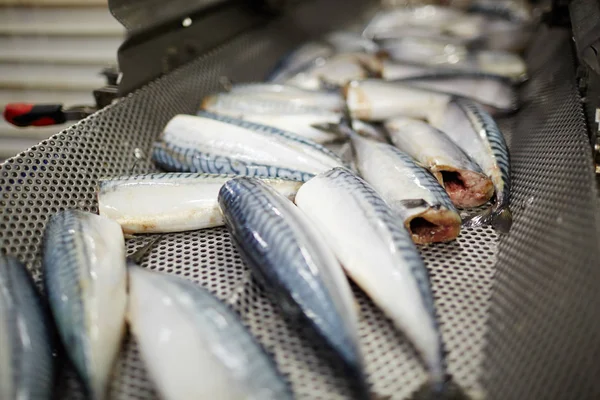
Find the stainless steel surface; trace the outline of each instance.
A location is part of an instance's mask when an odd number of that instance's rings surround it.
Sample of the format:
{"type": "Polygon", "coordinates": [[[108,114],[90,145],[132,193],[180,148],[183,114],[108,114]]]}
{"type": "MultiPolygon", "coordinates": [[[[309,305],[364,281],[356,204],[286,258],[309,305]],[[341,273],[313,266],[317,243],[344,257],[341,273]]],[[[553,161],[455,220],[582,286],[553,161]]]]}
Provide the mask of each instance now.
{"type": "MultiPolygon", "coordinates": [[[[448,355],[449,371],[457,383],[474,398],[561,398],[572,389],[575,398],[594,398],[600,346],[599,321],[592,314],[599,305],[598,223],[591,157],[582,111],[575,88],[568,32],[540,32],[530,53],[531,79],[523,89],[524,109],[512,118],[499,121],[512,149],[515,223],[510,234],[500,239],[490,227],[464,231],[457,242],[420,248],[429,269],[448,355]]],[[[333,0],[307,3],[296,16],[246,34],[179,69],[8,161],[0,167],[0,244],[2,251],[18,256],[40,278],[40,243],[48,216],[62,208],[76,208],[96,212],[95,186],[100,177],[155,170],[150,160],[137,160],[140,149],[148,155],[150,146],[168,120],[177,113],[194,113],[204,95],[220,88],[219,78],[225,76],[236,82],[262,79],[278,59],[302,39],[353,20],[363,11],[356,6],[340,9],[333,0]]],[[[249,274],[224,228],[165,235],[141,262],[144,267],[184,276],[210,289],[240,313],[241,318],[274,357],[280,369],[290,380],[298,399],[342,399],[348,396],[346,383],[336,375],[337,369],[326,364],[327,350],[308,343],[299,327],[283,319],[249,274]]],[[[370,380],[378,396],[399,399],[409,397],[427,378],[414,350],[360,291],[356,291],[361,310],[360,335],[370,380]]],[[[155,399],[156,395],[132,340],[128,338],[114,375],[111,399],[155,399]]],[[[69,372],[61,383],[62,398],[81,398],[80,387],[69,372]]],[[[129,254],[147,242],[148,236],[127,241],[129,254]]]]}
{"type": "Polygon", "coordinates": [[[512,119],[513,133],[510,139],[514,193],[512,209],[515,217],[511,233],[501,242],[488,322],[487,346],[484,358],[484,381],[490,399],[600,399],[600,321],[597,314],[600,309],[600,231],[600,215],[593,168],[592,149],[586,129],[581,99],[575,85],[575,71],[569,33],[557,30],[541,33],[528,51],[527,57],[532,79],[522,87],[521,96],[525,107],[512,119]]]}

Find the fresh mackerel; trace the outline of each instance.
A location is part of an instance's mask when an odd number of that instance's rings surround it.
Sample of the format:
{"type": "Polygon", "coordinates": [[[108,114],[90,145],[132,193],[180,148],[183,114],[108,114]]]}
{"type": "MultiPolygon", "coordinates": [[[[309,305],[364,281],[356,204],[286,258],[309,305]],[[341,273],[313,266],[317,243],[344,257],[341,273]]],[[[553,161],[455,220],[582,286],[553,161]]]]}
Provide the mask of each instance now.
{"type": "Polygon", "coordinates": [[[446,190],[454,205],[461,207],[471,207],[483,205],[490,199],[494,191],[492,182],[476,163],[455,143],[444,133],[425,122],[404,117],[397,117],[385,122],[385,126],[394,145],[410,156],[420,165],[429,170],[446,190]]]}
{"type": "Polygon", "coordinates": [[[414,242],[420,244],[449,241],[455,239],[460,231],[461,219],[446,192],[429,172],[415,164],[411,157],[391,145],[370,140],[350,131],[356,159],[356,165],[361,175],[382,197],[399,216],[410,233],[414,242]]]}
{"type": "Polygon", "coordinates": [[[33,281],[25,266],[14,258],[0,254],[0,398],[10,400],[49,400],[53,398],[53,388],[55,373],[55,367],[52,353],[55,345],[53,327],[45,306],[41,299],[33,281]]]}
{"type": "Polygon", "coordinates": [[[409,234],[392,210],[370,185],[347,169],[337,168],[317,176],[305,184],[298,192],[295,202],[321,232],[343,266],[347,274],[363,289],[394,323],[410,339],[424,359],[434,387],[442,387],[444,380],[444,357],[442,343],[437,324],[433,299],[425,266],[409,234]]]}
{"type": "Polygon", "coordinates": [[[452,96],[447,94],[431,91],[400,83],[369,79],[361,81],[354,81],[345,86],[344,91],[350,115],[354,118],[370,121],[381,121],[399,116],[403,116],[422,119],[437,119],[445,109],[452,96]]]}
{"type": "Polygon", "coordinates": [[[338,356],[338,361],[345,367],[348,377],[360,390],[361,398],[366,398],[366,390],[358,341],[358,317],[354,298],[341,266],[319,232],[293,203],[267,185],[254,178],[237,178],[227,182],[220,191],[219,200],[226,224],[247,263],[274,301],[288,317],[303,320],[338,356]]]}
{"type": "Polygon", "coordinates": [[[485,106],[491,113],[498,114],[505,114],[513,112],[518,109],[518,97],[515,88],[509,79],[493,75],[481,73],[470,73],[466,72],[460,73],[449,71],[418,77],[402,79],[402,82],[421,88],[445,93],[468,98],[477,102],[485,106]]]}
{"type": "Polygon", "coordinates": [[[297,135],[277,128],[220,115],[202,112],[198,116],[180,115],[173,118],[166,126],[159,142],[154,145],[153,159],[163,168],[169,171],[186,172],[222,173],[275,178],[286,178],[305,180],[316,174],[343,164],[337,155],[320,145],[297,135]]]}
{"type": "Polygon", "coordinates": [[[495,191],[495,204],[483,213],[472,218],[464,224],[469,227],[478,226],[490,223],[502,232],[508,232],[512,223],[512,215],[509,208],[511,191],[510,168],[510,157],[504,137],[493,119],[481,106],[474,102],[466,99],[457,99],[450,103],[442,118],[437,121],[433,121],[433,125],[444,132],[470,156],[492,180],[495,191]]]}

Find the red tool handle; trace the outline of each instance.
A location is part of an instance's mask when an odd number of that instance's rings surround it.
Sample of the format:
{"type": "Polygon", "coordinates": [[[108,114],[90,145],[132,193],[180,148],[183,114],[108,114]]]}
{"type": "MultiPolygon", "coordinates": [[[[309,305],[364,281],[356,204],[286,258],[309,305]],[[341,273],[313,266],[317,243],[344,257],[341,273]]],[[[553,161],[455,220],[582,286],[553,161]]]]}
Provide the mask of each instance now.
{"type": "Polygon", "coordinates": [[[12,124],[20,127],[33,126],[45,126],[65,123],[67,119],[61,104],[55,104],[39,105],[24,103],[12,103],[5,106],[3,115],[6,121],[12,124]]]}

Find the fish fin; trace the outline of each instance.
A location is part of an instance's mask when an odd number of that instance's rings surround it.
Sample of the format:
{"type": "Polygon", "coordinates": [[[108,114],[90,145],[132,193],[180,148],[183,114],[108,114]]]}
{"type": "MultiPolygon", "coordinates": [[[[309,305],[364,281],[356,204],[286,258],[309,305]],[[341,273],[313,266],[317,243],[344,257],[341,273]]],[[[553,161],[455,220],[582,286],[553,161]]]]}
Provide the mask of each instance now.
{"type": "Polygon", "coordinates": [[[498,206],[500,207],[493,206],[480,214],[467,219],[463,222],[463,226],[469,228],[477,227],[487,225],[491,225],[497,230],[502,233],[508,233],[512,224],[512,214],[510,210],[507,206],[498,206]]]}

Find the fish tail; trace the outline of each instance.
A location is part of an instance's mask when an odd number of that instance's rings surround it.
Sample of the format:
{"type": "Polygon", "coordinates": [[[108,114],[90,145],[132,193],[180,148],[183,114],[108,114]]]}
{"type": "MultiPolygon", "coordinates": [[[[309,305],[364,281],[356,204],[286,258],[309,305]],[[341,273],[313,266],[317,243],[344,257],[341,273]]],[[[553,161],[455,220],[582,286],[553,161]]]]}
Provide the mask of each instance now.
{"type": "Polygon", "coordinates": [[[486,210],[482,213],[468,219],[463,222],[463,226],[469,228],[490,225],[502,233],[508,233],[512,224],[512,214],[507,204],[501,204],[499,205],[495,205],[486,210]]]}
{"type": "Polygon", "coordinates": [[[508,233],[512,225],[512,213],[508,207],[502,207],[496,211],[491,221],[493,227],[499,231],[503,233],[508,233]]]}

